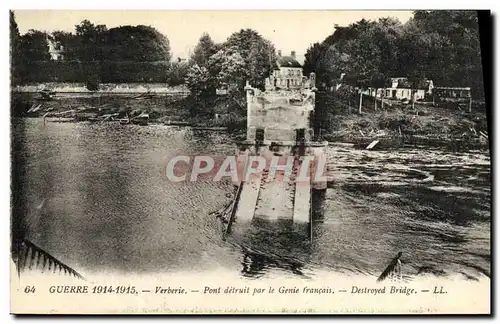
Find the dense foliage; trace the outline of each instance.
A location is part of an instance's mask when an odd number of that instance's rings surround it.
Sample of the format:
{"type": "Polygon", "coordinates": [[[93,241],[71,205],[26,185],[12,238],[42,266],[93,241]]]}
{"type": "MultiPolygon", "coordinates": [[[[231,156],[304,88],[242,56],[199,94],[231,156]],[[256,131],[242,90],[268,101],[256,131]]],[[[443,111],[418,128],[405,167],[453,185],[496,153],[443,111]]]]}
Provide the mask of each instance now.
{"type": "Polygon", "coordinates": [[[17,23],[16,24],[15,17],[13,11],[9,11],[10,19],[10,51],[11,77],[11,85],[17,85],[20,81],[20,62],[19,58],[20,54],[20,42],[21,40],[17,23]]]}
{"type": "MultiPolygon", "coordinates": [[[[274,46],[253,29],[243,29],[230,35],[223,44],[215,44],[207,33],[202,35],[191,58],[191,67],[185,80],[194,97],[204,98],[198,101],[202,107],[204,102],[214,102],[217,89],[225,91],[233,111],[243,111],[245,106],[244,88],[247,81],[253,86],[263,88],[265,79],[270,73],[275,65],[276,57],[274,46]]],[[[210,109],[205,106],[200,109],[210,109]]]]}
{"type": "Polygon", "coordinates": [[[57,30],[50,34],[41,31],[31,30],[24,35],[18,36],[17,26],[12,12],[11,14],[11,36],[12,50],[16,52],[17,63],[12,65],[16,68],[17,74],[15,79],[21,82],[47,82],[51,81],[72,82],[84,82],[92,84],[103,82],[165,82],[170,81],[179,84],[179,78],[184,78],[187,68],[178,64],[171,68],[171,57],[169,39],[150,26],[123,26],[109,29],[104,25],[95,25],[87,19],[75,26],[75,34],[57,30]],[[64,61],[52,61],[49,52],[49,40],[62,45],[64,49],[64,61]]]}
{"type": "MultiPolygon", "coordinates": [[[[90,78],[105,82],[167,82],[174,85],[186,82],[194,93],[202,92],[204,96],[215,96],[216,89],[227,89],[231,95],[242,97],[245,82],[249,81],[252,86],[263,88],[265,78],[275,66],[276,57],[274,45],[253,29],[243,29],[230,35],[224,43],[216,44],[205,32],[200,38],[188,62],[171,62],[169,39],[150,26],[122,26],[108,29],[105,25],[96,25],[86,19],[76,26],[74,33],[56,31],[50,34],[41,31],[31,30],[20,36],[13,12],[10,12],[10,29],[12,82],[77,81],[83,82],[90,78]],[[64,47],[64,62],[55,62],[50,60],[48,40],[56,41],[64,47]]],[[[336,26],[335,32],[319,43],[314,44],[305,52],[304,74],[316,72],[318,87],[330,88],[342,83],[361,88],[386,86],[389,77],[407,77],[414,88],[425,79],[432,79],[435,86],[461,86],[472,87],[474,97],[483,97],[483,81],[477,15],[476,11],[429,11],[419,10],[414,12],[414,17],[404,24],[393,18],[382,18],[376,21],[361,20],[344,27],[336,26]]]]}
{"type": "Polygon", "coordinates": [[[207,33],[204,33],[200,38],[198,43],[195,47],[192,55],[190,59],[192,63],[201,66],[207,66],[209,58],[218,51],[218,47],[207,33]]]}
{"type": "Polygon", "coordinates": [[[477,11],[415,11],[414,17],[404,24],[393,18],[382,18],[377,21],[360,20],[345,27],[337,27],[334,33],[326,38],[322,43],[313,44],[307,51],[304,69],[305,73],[316,72],[319,83],[325,87],[330,87],[338,83],[341,74],[345,73],[344,83],[363,88],[371,87],[375,88],[385,86],[389,77],[407,77],[414,88],[425,79],[433,80],[436,86],[455,86],[472,87],[474,97],[483,97],[483,83],[477,11]]]}

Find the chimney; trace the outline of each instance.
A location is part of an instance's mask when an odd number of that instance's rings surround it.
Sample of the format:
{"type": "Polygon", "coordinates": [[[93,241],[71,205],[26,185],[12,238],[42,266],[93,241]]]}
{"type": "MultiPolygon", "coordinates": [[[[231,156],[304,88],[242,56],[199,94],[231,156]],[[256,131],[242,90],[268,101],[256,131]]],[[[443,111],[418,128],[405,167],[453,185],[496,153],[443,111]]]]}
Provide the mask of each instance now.
{"type": "Polygon", "coordinates": [[[278,57],[281,57],[282,55],[282,51],[280,50],[278,50],[278,57]]]}
{"type": "Polygon", "coordinates": [[[291,57],[295,59],[296,57],[296,52],[295,51],[291,51],[291,57]]]}

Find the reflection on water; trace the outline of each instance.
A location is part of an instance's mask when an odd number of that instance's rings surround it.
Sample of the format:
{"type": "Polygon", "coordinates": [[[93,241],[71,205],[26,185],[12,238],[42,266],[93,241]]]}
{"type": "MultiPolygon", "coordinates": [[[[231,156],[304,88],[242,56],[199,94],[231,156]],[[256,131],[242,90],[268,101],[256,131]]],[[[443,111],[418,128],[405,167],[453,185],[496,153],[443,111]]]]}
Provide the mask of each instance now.
{"type": "Polygon", "coordinates": [[[270,257],[265,254],[261,254],[247,251],[243,250],[243,260],[242,264],[243,268],[241,272],[243,276],[251,278],[257,278],[261,277],[265,275],[269,269],[279,269],[290,272],[295,275],[303,277],[308,277],[302,272],[303,265],[299,262],[284,260],[278,258],[274,258],[270,257]]]}
{"type": "Polygon", "coordinates": [[[490,273],[490,169],[488,153],[476,151],[458,153],[426,148],[402,148],[379,151],[365,151],[342,145],[333,145],[328,149],[331,183],[326,193],[324,218],[313,224],[311,239],[308,226],[264,223],[234,224],[233,232],[226,242],[222,241],[218,224],[211,212],[221,209],[231,199],[226,195],[234,190],[230,181],[215,182],[205,181],[174,183],[168,181],[163,173],[167,159],[175,154],[191,155],[195,154],[216,155],[232,154],[235,148],[223,134],[152,125],[148,126],[72,123],[49,123],[44,128],[42,119],[14,120],[13,144],[19,195],[14,195],[14,216],[27,222],[27,236],[31,241],[83,274],[113,270],[129,273],[164,272],[191,270],[203,271],[221,268],[229,269],[251,278],[282,275],[312,277],[317,269],[378,276],[397,252],[403,251],[403,270],[406,274],[430,273],[435,275],[462,274],[467,280],[490,273]]]}
{"type": "Polygon", "coordinates": [[[311,254],[311,243],[306,224],[300,225],[285,221],[272,222],[254,219],[250,224],[241,224],[236,221],[229,242],[240,247],[243,251],[244,257],[242,275],[249,277],[260,277],[265,275],[270,271],[274,270],[280,272],[290,272],[296,275],[307,276],[304,269],[310,261],[309,257],[311,254]]]}

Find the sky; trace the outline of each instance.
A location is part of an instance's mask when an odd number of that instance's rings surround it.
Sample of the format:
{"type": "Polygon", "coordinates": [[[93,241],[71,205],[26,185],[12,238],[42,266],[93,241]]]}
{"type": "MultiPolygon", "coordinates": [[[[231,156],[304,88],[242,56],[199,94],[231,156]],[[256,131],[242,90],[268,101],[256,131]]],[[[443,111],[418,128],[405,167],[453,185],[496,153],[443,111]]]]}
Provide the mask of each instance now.
{"type": "Polygon", "coordinates": [[[201,35],[206,31],[216,43],[225,41],[230,34],[244,28],[253,28],[275,45],[276,50],[281,50],[283,55],[289,54],[292,50],[296,51],[298,59],[303,61],[303,56],[308,47],[313,43],[322,41],[329,35],[333,33],[335,24],[344,26],[362,19],[373,20],[383,17],[394,17],[405,23],[412,15],[412,11],[341,11],[337,10],[309,11],[276,10],[258,11],[176,11],[158,10],[152,11],[130,10],[101,10],[97,11],[81,10],[14,10],[15,16],[21,34],[26,33],[30,28],[50,32],[57,30],[74,32],[75,26],[86,18],[95,24],[104,24],[109,28],[127,25],[146,25],[154,27],[169,38],[173,58],[188,58],[201,35]]]}

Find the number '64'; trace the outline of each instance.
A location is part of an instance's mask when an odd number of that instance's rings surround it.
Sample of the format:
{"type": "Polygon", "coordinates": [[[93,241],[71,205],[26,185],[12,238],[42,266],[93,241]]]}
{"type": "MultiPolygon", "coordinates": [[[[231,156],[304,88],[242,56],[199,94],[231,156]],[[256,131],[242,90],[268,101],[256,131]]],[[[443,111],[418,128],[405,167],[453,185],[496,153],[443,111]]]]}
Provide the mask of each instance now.
{"type": "Polygon", "coordinates": [[[35,293],[35,286],[26,286],[24,290],[25,293],[35,293]]]}

